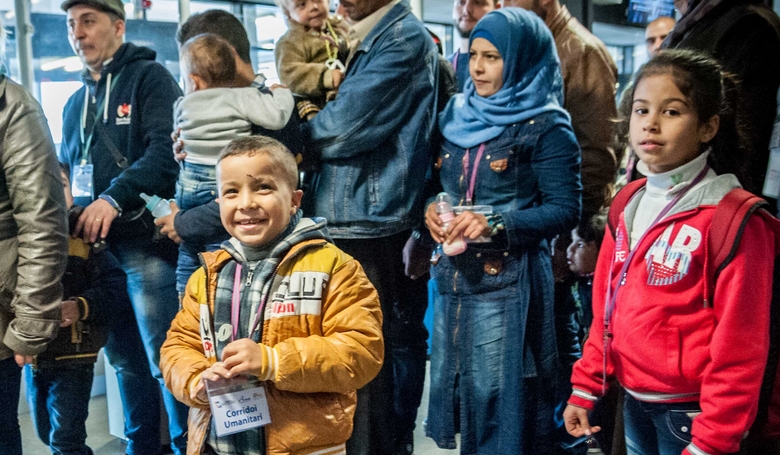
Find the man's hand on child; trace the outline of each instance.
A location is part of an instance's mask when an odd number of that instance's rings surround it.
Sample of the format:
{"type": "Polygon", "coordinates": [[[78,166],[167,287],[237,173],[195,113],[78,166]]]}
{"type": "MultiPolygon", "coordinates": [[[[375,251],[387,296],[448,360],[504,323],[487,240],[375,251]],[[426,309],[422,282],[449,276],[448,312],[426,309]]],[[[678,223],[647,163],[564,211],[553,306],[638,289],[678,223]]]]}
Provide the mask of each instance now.
{"type": "Polygon", "coordinates": [[[160,226],[160,233],[169,237],[173,241],[178,244],[180,244],[181,240],[176,231],[174,220],[176,215],[180,210],[175,201],[171,200],[169,205],[171,210],[171,214],[158,218],[154,220],[155,225],[160,226]]]}
{"type": "Polygon", "coordinates": [[[575,437],[589,436],[600,431],[601,427],[597,426],[591,427],[588,418],[586,409],[572,405],[567,405],[564,411],[563,416],[565,427],[568,433],[575,437]]]}
{"type": "Polygon", "coordinates": [[[80,215],[72,235],[75,238],[81,236],[87,243],[94,243],[99,239],[107,238],[112,222],[120,213],[111,204],[102,198],[98,198],[87,206],[80,215]]]}
{"type": "Polygon", "coordinates": [[[240,374],[248,374],[256,376],[262,381],[275,379],[276,372],[278,361],[276,351],[272,348],[265,345],[256,343],[249,338],[244,338],[229,343],[223,350],[222,354],[223,358],[222,362],[228,370],[229,377],[233,377],[240,374]]]}
{"type": "Polygon", "coordinates": [[[74,322],[78,320],[80,316],[79,312],[78,303],[76,300],[66,300],[62,302],[61,309],[61,322],[60,327],[68,327],[74,322]]]}
{"type": "Polygon", "coordinates": [[[172,148],[175,160],[180,163],[185,159],[187,155],[184,151],[184,142],[180,138],[181,130],[182,129],[178,128],[171,133],[171,137],[173,141],[172,148]]]}

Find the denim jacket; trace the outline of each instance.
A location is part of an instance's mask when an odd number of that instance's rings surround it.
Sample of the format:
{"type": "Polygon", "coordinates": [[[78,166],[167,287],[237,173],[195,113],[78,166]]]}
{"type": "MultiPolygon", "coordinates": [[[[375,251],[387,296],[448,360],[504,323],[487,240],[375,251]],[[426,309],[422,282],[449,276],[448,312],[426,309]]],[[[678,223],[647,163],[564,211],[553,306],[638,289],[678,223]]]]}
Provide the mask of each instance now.
{"type": "Polygon", "coordinates": [[[455,449],[455,432],[461,432],[462,453],[545,453],[553,427],[554,385],[557,356],[554,330],[553,283],[548,239],[572,227],[579,216],[581,189],[579,174],[579,148],[567,116],[562,113],[550,112],[507,128],[500,136],[485,143],[481,155],[476,147],[466,150],[446,141],[437,162],[443,187],[456,204],[464,202],[478,155],[473,204],[492,206],[494,213],[501,213],[506,226],[505,232],[489,244],[470,243],[466,252],[453,257],[441,256],[431,270],[440,297],[434,300],[435,316],[431,364],[431,381],[427,433],[442,448],[455,449]],[[457,414],[457,393],[474,398],[457,414]],[[478,427],[496,429],[485,438],[478,427]]]}
{"type": "MultiPolygon", "coordinates": [[[[535,245],[544,239],[550,239],[572,227],[579,215],[582,187],[580,180],[580,152],[570,123],[566,115],[553,112],[537,116],[528,121],[508,127],[500,136],[487,142],[479,164],[473,192],[473,205],[492,205],[494,213],[501,213],[506,226],[508,248],[513,251],[535,245]]],[[[450,194],[454,204],[465,205],[466,193],[471,180],[478,146],[469,150],[468,175],[464,175],[463,162],[466,150],[446,141],[435,167],[440,168],[440,177],[444,191],[450,194]]]]}
{"type": "Polygon", "coordinates": [[[336,99],[328,104],[312,121],[302,126],[306,149],[319,155],[321,162],[319,179],[314,189],[314,210],[316,215],[327,218],[330,234],[335,238],[373,238],[391,235],[413,227],[421,218],[422,190],[430,160],[429,142],[435,122],[436,84],[438,76],[438,60],[435,45],[421,22],[412,15],[409,5],[405,1],[398,4],[387,13],[354,51],[336,99]]]}

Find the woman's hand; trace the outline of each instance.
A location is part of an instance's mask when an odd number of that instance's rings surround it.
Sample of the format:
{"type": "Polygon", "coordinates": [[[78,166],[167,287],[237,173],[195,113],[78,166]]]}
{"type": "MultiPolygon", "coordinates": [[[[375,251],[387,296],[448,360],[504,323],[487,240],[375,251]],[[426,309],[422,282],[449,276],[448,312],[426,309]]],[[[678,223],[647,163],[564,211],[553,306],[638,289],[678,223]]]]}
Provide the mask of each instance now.
{"type": "Polygon", "coordinates": [[[452,242],[462,235],[468,239],[475,239],[481,236],[489,236],[492,230],[485,216],[471,211],[465,211],[455,217],[449,225],[446,238],[446,242],[452,242]]]}
{"type": "Polygon", "coordinates": [[[434,202],[429,205],[426,211],[425,218],[425,223],[430,232],[433,239],[440,244],[445,241],[446,235],[442,227],[443,223],[436,211],[436,203],[434,202]]]}
{"type": "Polygon", "coordinates": [[[589,436],[600,431],[602,427],[591,427],[587,415],[587,409],[572,405],[567,405],[564,411],[563,416],[565,427],[568,433],[575,437],[589,436]]]}

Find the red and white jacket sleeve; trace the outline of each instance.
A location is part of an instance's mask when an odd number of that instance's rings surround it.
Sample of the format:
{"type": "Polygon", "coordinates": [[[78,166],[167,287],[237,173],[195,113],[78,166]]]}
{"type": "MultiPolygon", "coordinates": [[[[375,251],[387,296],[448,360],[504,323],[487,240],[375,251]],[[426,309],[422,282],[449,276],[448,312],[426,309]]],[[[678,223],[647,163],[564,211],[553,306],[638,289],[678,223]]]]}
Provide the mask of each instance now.
{"type": "Polygon", "coordinates": [[[718,455],[738,452],[741,441],[755,419],[758,405],[758,398],[769,349],[769,319],[774,261],[777,247],[775,233],[761,216],[753,216],[747,223],[737,252],[732,260],[718,276],[714,291],[713,306],[717,323],[709,345],[710,362],[703,374],[700,401],[702,413],[694,418],[692,429],[692,443],[683,451],[683,455],[718,455]]]}
{"type": "MultiPolygon", "coordinates": [[[[588,338],[583,348],[582,358],[575,363],[571,379],[573,391],[567,403],[580,407],[592,410],[597,400],[606,390],[603,377],[604,373],[603,363],[604,353],[604,316],[606,291],[611,281],[610,271],[614,255],[615,242],[611,231],[607,228],[598,257],[592,292],[593,319],[588,338]]],[[[613,374],[613,368],[608,358],[606,373],[609,379],[613,374]]]]}

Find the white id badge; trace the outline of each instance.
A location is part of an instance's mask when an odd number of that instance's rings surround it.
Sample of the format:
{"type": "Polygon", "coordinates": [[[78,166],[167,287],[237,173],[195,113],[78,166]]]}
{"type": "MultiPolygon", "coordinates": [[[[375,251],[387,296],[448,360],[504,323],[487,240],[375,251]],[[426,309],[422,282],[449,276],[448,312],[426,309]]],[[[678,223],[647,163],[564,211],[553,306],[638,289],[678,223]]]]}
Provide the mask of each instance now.
{"type": "Polygon", "coordinates": [[[206,387],[217,436],[224,436],[267,425],[271,422],[265,390],[259,381],[242,376],[237,378],[223,379],[216,381],[204,381],[206,387]]]}
{"type": "MultiPolygon", "coordinates": [[[[473,205],[469,206],[466,206],[457,206],[453,207],[454,213],[457,215],[465,211],[470,211],[487,216],[494,214],[492,206],[488,205],[473,205]]],[[[466,239],[466,243],[488,243],[492,241],[491,237],[487,236],[481,236],[474,239],[466,239]]]]}
{"type": "Polygon", "coordinates": [[[85,197],[93,199],[93,164],[83,164],[75,167],[72,176],[71,191],[74,198],[85,197]]]}

